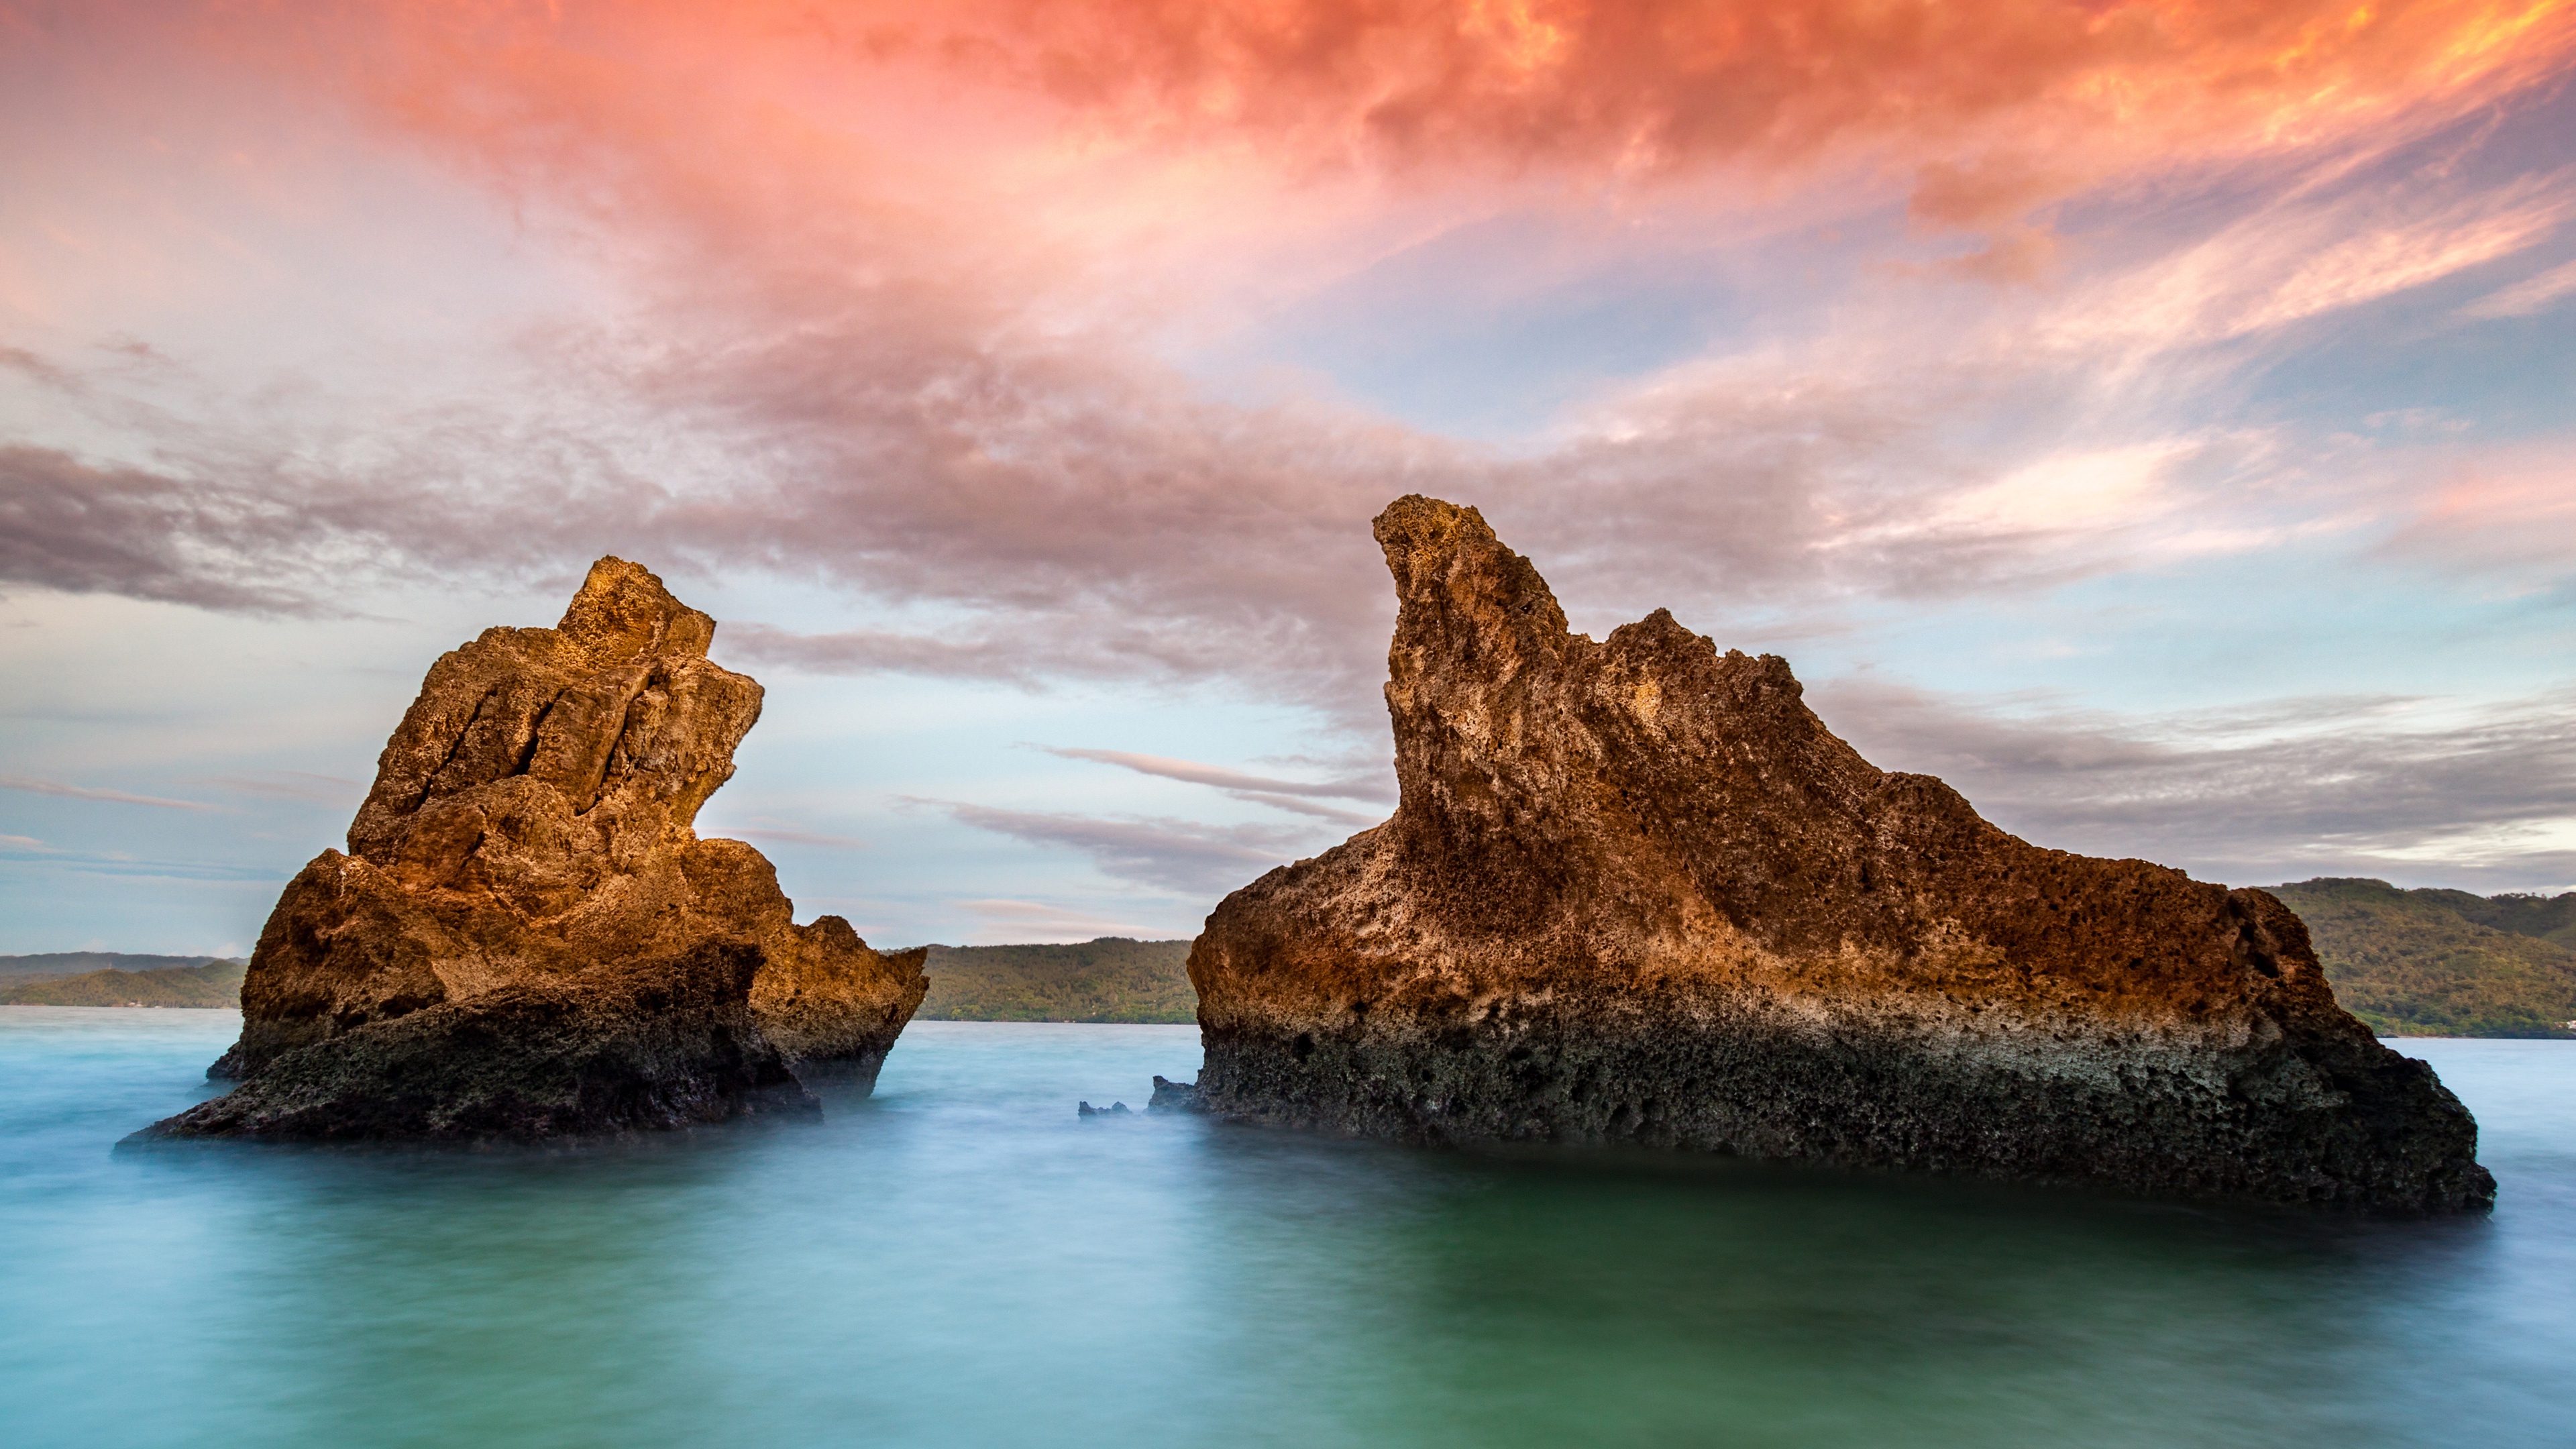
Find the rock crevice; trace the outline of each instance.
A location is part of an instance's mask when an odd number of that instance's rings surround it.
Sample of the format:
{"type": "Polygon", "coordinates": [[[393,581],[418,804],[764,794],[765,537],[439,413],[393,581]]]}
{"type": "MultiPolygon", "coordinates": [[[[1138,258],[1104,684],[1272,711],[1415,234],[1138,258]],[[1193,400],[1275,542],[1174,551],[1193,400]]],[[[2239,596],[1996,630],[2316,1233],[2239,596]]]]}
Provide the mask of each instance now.
{"type": "Polygon", "coordinates": [[[1629,1139],[1730,1152],[2099,1182],[2156,1192],[2433,1208],[2473,1206],[2492,1199],[2469,1116],[2423,1065],[2392,1052],[2336,1005],[2298,918],[2264,892],[2209,885],[2143,861],[2093,859],[2033,846],[1994,827],[1937,778],[1877,770],[1815,717],[1784,660],[1721,651],[1661,610],[1596,642],[1573,633],[1536,568],[1497,541],[1477,511],[1417,496],[1394,503],[1375,524],[1401,602],[1386,684],[1402,803],[1387,823],[1239,890],[1218,906],[1190,959],[1208,1057],[1198,1090],[1208,1109],[1233,1116],[1424,1140],[1629,1139]]]}

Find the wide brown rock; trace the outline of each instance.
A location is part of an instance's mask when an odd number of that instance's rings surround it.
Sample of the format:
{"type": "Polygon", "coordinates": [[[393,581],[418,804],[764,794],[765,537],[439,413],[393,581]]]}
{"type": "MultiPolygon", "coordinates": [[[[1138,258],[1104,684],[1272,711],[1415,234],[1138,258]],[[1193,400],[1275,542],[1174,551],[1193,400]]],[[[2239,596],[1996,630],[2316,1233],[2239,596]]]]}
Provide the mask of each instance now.
{"type": "Polygon", "coordinates": [[[761,687],[705,658],[715,625],[636,564],[603,558],[554,629],[495,628],[438,660],[381,756],[376,781],[348,834],[349,852],[324,851],[288,885],[261,936],[242,988],[243,1036],[210,1073],[244,1079],[235,1092],[162,1124],[165,1134],[523,1136],[678,1125],[782,1106],[813,1107],[790,1070],[873,1078],[926,989],[921,951],[881,956],[836,916],[798,927],[769,862],[744,842],[696,837],[696,811],[733,774],[732,753],[759,716],[761,687]]]}
{"type": "Polygon", "coordinates": [[[1877,770],[1821,724],[1783,660],[1724,652],[1660,611],[1597,642],[1572,634],[1543,579],[1471,510],[1414,495],[1375,521],[1401,604],[1387,687],[1402,802],[1389,822],[1233,893],[1213,913],[1189,960],[1207,1052],[1200,1096],[1221,1115],[1426,1141],[1621,1139],[1734,1153],[2101,1183],[2158,1193],[2457,1210],[2492,1201],[2469,1115],[2423,1063],[2398,1055],[2336,1005],[2298,918],[2261,890],[2228,890],[2140,860],[2099,860],[2033,846],[1994,827],[1936,778],[1877,770]]]}

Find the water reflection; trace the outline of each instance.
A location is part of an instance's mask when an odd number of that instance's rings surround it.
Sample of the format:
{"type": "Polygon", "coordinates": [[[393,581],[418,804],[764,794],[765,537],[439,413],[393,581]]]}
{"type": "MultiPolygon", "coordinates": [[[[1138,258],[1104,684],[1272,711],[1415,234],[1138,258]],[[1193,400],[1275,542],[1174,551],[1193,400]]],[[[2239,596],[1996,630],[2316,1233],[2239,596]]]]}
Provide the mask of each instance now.
{"type": "Polygon", "coordinates": [[[915,1024],[872,1099],[833,1098],[824,1120],[548,1152],[264,1149],[218,1144],[111,1156],[104,1145],[183,1101],[232,1025],[219,1013],[38,1013],[0,1011],[0,1388],[15,1444],[956,1444],[1047,1443],[1981,1445],[2556,1443],[2576,1406],[2562,1369],[2576,1343],[2564,1290],[2576,1245],[2576,1043],[2442,1043],[2423,1048],[2482,1117],[2504,1195],[2495,1218],[2412,1223],[2155,1205],[2091,1195],[1612,1153],[1433,1154],[1163,1117],[1076,1120],[1073,1101],[1140,1100],[1150,1075],[1190,1076],[1198,1053],[1189,1029],[915,1024]]]}

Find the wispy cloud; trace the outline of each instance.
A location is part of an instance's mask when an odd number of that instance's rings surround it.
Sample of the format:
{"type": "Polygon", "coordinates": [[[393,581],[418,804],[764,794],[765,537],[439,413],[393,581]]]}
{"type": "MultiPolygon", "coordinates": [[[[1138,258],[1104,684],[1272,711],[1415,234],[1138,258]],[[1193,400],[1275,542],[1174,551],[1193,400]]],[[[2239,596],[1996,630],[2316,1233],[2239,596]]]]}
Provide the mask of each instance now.
{"type": "Polygon", "coordinates": [[[32,851],[16,862],[19,869],[41,873],[60,872],[128,879],[189,881],[239,886],[249,891],[273,891],[287,880],[292,871],[236,861],[139,856],[117,851],[82,851],[46,848],[32,851]]]}
{"type": "Polygon", "coordinates": [[[2414,489],[2403,523],[2378,546],[2379,557],[2430,566],[2475,580],[2487,590],[2532,594],[2563,592],[2576,584],[2576,464],[2563,446],[2545,444],[2480,449],[2449,459],[2436,483],[2414,489]]]}
{"type": "Polygon", "coordinates": [[[2499,888],[2557,884],[2576,874],[2576,735],[2566,728],[2576,688],[2480,707],[2376,695],[2288,699],[2154,717],[2124,717],[2011,701],[1981,701],[1872,682],[1865,677],[1828,682],[1809,696],[1824,721],[1883,767],[1941,775],[1995,821],[2044,845],[2103,855],[2142,856],[2235,882],[2259,884],[2321,873],[2415,871],[2437,856],[2499,888]]]}
{"type": "Polygon", "coordinates": [[[2352,308],[2449,277],[2532,246],[2576,212],[2570,172],[2533,172],[2501,184],[2430,184],[2414,176],[2320,194],[2293,193],[2233,222],[2201,241],[2076,289],[2058,303],[2040,336],[2080,350],[2179,348],[2239,338],[2352,308]]]}
{"type": "Polygon", "coordinates": [[[1227,791],[1230,797],[1358,830],[1381,824],[1388,817],[1384,809],[1374,813],[1321,805],[1312,800],[1276,795],[1258,791],[1227,791]]]}
{"type": "Polygon", "coordinates": [[[20,347],[0,345],[0,368],[7,368],[51,389],[74,393],[81,389],[81,382],[77,373],[54,363],[34,352],[20,347]]]}
{"type": "Polygon", "coordinates": [[[239,774],[210,777],[204,783],[233,792],[308,800],[332,804],[354,804],[365,793],[365,782],[302,771],[281,770],[250,774],[239,774]]]}
{"type": "Polygon", "coordinates": [[[1047,752],[1061,757],[1109,764],[1146,775],[1212,787],[1232,798],[1355,829],[1371,827],[1386,818],[1383,809],[1375,814],[1317,803],[1319,799],[1338,798],[1392,803],[1392,781],[1382,777],[1358,776],[1322,782],[1304,782],[1254,775],[1231,768],[1166,757],[1120,751],[1042,746],[1047,752]]]}
{"type": "Polygon", "coordinates": [[[863,839],[801,829],[763,826],[739,826],[721,829],[724,833],[752,840],[829,849],[860,851],[871,849],[871,845],[863,839]]]}
{"type": "Polygon", "coordinates": [[[1072,850],[1087,856],[1103,875],[1213,899],[1296,857],[1300,847],[1311,847],[1316,832],[1306,827],[1249,824],[1222,826],[1166,817],[1104,816],[1011,810],[950,801],[920,800],[910,802],[943,810],[960,823],[1046,847],[1072,850]]]}
{"type": "Polygon", "coordinates": [[[220,808],[207,803],[78,786],[10,774],[0,776],[0,788],[55,797],[194,811],[213,811],[220,808]]]}
{"type": "Polygon", "coordinates": [[[2566,175],[2542,176],[2422,221],[2370,231],[2333,244],[2303,260],[2261,301],[2228,324],[2232,333],[2260,330],[2373,300],[2444,278],[2528,247],[2553,231],[2570,214],[2571,200],[2566,194],[2566,175]]]}
{"type": "Polygon", "coordinates": [[[1060,757],[1110,764],[1143,774],[1214,787],[1230,793],[1353,799],[1383,801],[1391,797],[1391,781],[1368,777],[1309,782],[1254,775],[1223,766],[1140,753],[1088,748],[1041,746],[1049,753],[1060,757]]]}
{"type": "Polygon", "coordinates": [[[2576,260],[2571,260],[2483,297],[2461,309],[2464,316],[2487,319],[2535,315],[2576,293],[2576,260]]]}
{"type": "Polygon", "coordinates": [[[1014,943],[1088,940],[1106,936],[1155,939],[1165,934],[1155,928],[1124,922],[1081,909],[1045,902],[997,898],[953,900],[949,904],[985,923],[973,933],[980,942],[1014,943]]]}
{"type": "Polygon", "coordinates": [[[294,516],[291,499],[250,488],[205,489],[186,479],[137,469],[89,465],[55,449],[0,445],[0,513],[11,525],[0,533],[0,584],[33,585],[70,592],[106,592],[220,609],[313,613],[315,601],[298,591],[252,582],[226,565],[289,551],[312,534],[310,524],[294,516]]]}
{"type": "Polygon", "coordinates": [[[1051,672],[1062,674],[1073,670],[1044,671],[1036,654],[1015,640],[962,639],[869,630],[805,634],[754,621],[730,624],[724,627],[720,646],[727,655],[752,664],[770,664],[822,674],[918,674],[938,677],[999,680],[1033,686],[1051,672]]]}

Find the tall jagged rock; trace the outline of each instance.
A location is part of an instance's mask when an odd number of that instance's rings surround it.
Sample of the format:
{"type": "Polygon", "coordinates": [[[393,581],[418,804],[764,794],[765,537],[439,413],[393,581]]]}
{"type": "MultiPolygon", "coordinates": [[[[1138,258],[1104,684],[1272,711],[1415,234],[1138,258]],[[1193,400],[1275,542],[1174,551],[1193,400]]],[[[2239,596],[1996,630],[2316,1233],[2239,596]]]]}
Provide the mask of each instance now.
{"type": "Polygon", "coordinates": [[[555,629],[495,628],[438,660],[380,758],[377,779],[348,833],[348,852],[324,851],[287,886],[261,936],[242,987],[243,1035],[210,1074],[244,1079],[235,1091],[161,1124],[164,1135],[527,1136],[674,1126],[757,1110],[814,1106],[792,1070],[843,1072],[868,1083],[926,990],[922,951],[881,956],[836,916],[798,927],[770,864],[747,843],[696,837],[696,811],[733,774],[732,753],[760,714],[760,686],[707,660],[714,621],[680,603],[643,567],[602,558],[555,629]]]}
{"type": "Polygon", "coordinates": [[[2469,1115],[2423,1063],[2398,1055],[2336,1005],[2299,920],[2265,892],[2210,885],[2144,861],[2093,859],[2033,846],[1989,824],[1937,778],[1877,770],[1818,721],[1782,659],[1719,651],[1660,611],[1597,642],[1575,634],[1532,564],[1499,543],[1477,511],[1413,495],[1391,504],[1375,525],[1401,601],[1387,687],[1402,803],[1388,822],[1233,893],[1213,913],[1189,960],[1207,1052],[1199,1094],[1219,1114],[1415,1140],[1623,1139],[1754,1155],[2101,1182],[2155,1192],[2450,1210],[2492,1201],[2469,1115]]]}

